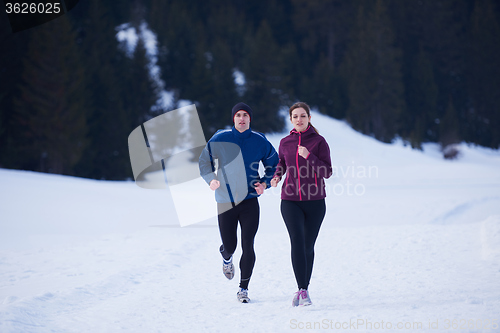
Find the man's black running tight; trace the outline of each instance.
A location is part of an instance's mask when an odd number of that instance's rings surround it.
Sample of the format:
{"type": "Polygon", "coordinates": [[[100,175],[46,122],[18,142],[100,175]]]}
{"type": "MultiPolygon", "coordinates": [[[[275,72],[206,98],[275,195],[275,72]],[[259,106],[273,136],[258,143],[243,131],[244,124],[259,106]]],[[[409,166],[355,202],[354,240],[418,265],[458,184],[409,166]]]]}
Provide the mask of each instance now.
{"type": "MultiPolygon", "coordinates": [[[[251,198],[243,201],[234,207],[218,215],[218,220],[220,233],[223,245],[221,253],[223,257],[227,260],[232,256],[236,249],[237,243],[237,228],[239,220],[241,231],[241,237],[242,253],[240,261],[240,288],[247,289],[252,273],[256,258],[254,250],[254,240],[259,224],[260,207],[257,198],[251,198]]],[[[228,206],[218,204],[218,212],[228,206]]]]}

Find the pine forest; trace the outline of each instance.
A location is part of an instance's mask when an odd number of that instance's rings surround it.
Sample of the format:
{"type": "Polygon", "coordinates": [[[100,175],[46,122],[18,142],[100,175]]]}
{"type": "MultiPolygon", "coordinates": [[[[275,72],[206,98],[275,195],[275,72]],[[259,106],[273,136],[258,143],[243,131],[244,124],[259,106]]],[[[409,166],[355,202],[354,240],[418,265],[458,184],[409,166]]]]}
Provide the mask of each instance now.
{"type": "Polygon", "coordinates": [[[123,180],[132,178],[127,142],[128,134],[142,123],[187,101],[195,103],[207,141],[218,129],[231,126],[231,107],[242,100],[253,108],[252,129],[265,133],[279,132],[287,128],[285,112],[295,101],[304,101],[319,112],[347,122],[356,130],[388,144],[399,138],[416,150],[425,142],[439,142],[443,148],[455,143],[466,142],[496,149],[500,147],[500,0],[289,0],[246,1],[241,0],[82,0],[67,14],[45,24],[15,33],[11,31],[6,16],[0,18],[0,167],[60,174],[97,179],[123,180]],[[138,37],[132,49],[119,37],[119,32],[134,31],[138,37]],[[159,102],[162,90],[171,93],[170,108],[159,102]],[[157,54],[151,54],[146,33],[154,34],[157,54]],[[152,74],[152,62],[158,69],[155,80],[152,74]]]}

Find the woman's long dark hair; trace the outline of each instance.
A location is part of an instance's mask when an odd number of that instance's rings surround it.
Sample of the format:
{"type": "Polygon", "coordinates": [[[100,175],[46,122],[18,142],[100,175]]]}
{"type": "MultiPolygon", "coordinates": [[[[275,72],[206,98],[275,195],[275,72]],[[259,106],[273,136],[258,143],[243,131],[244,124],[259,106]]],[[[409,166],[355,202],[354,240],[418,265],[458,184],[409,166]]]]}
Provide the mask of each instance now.
{"type": "MultiPolygon", "coordinates": [[[[299,108],[303,108],[306,112],[309,118],[310,116],[310,108],[307,103],[301,102],[296,102],[290,107],[289,112],[290,120],[292,117],[292,111],[295,109],[299,108]]],[[[310,121],[309,122],[309,126],[311,126],[317,134],[319,134],[318,130],[314,127],[310,121]]]]}

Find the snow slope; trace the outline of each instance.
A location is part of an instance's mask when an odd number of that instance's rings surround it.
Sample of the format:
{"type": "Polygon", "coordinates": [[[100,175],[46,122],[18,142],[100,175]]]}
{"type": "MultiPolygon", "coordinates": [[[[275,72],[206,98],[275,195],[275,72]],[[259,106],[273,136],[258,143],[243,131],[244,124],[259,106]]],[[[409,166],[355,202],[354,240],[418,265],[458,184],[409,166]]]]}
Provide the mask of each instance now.
{"type": "MultiPolygon", "coordinates": [[[[500,152],[462,144],[460,160],[443,161],[435,145],[426,145],[422,153],[399,144],[384,144],[355,132],[344,123],[313,112],[312,121],[329,143],[336,174],[328,180],[327,214],[317,241],[315,264],[310,290],[313,306],[293,309],[289,304],[296,287],[291,266],[288,236],[279,211],[279,188],[269,190],[260,198],[261,222],[255,245],[257,260],[250,286],[251,304],[239,304],[236,299],[239,274],[229,282],[221,273],[220,240],[215,217],[202,223],[183,228],[179,227],[168,190],[145,190],[130,182],[109,182],[10,170],[0,170],[0,332],[283,332],[306,331],[405,331],[491,332],[500,330],[500,152]]],[[[276,148],[284,134],[267,136],[276,148]]],[[[184,209],[196,209],[196,203],[188,202],[184,209]]]]}

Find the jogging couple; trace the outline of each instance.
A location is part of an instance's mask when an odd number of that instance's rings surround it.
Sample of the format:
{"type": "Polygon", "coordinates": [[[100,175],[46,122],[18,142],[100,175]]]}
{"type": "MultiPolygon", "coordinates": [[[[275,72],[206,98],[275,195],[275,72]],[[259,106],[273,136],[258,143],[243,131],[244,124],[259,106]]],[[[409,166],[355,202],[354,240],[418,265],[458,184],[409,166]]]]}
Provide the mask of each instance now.
{"type": "Polygon", "coordinates": [[[239,263],[240,271],[240,281],[237,299],[244,304],[249,302],[248,287],[255,262],[254,239],[258,228],[260,211],[258,197],[270,186],[276,187],[285,175],[281,196],[281,213],[290,237],[292,264],[298,288],[293,297],[292,306],[310,305],[311,301],[307,290],[311,277],[314,258],[314,245],[326,212],[324,178],[330,178],[332,171],[329,146],[325,140],[311,124],[310,108],[306,103],[298,102],[289,108],[290,121],[293,127],[289,135],[281,140],[278,154],[263,134],[251,130],[250,125],[253,115],[252,109],[246,103],[237,103],[232,110],[232,118],[234,125],[231,129],[217,131],[207,144],[199,159],[200,174],[215,193],[217,204],[219,229],[222,243],[219,249],[223,259],[223,273],[228,279],[232,279],[235,273],[233,258],[237,245],[237,227],[240,223],[242,255],[239,263]],[[259,176],[259,166],[261,162],[264,168],[264,177],[259,176]]]}

